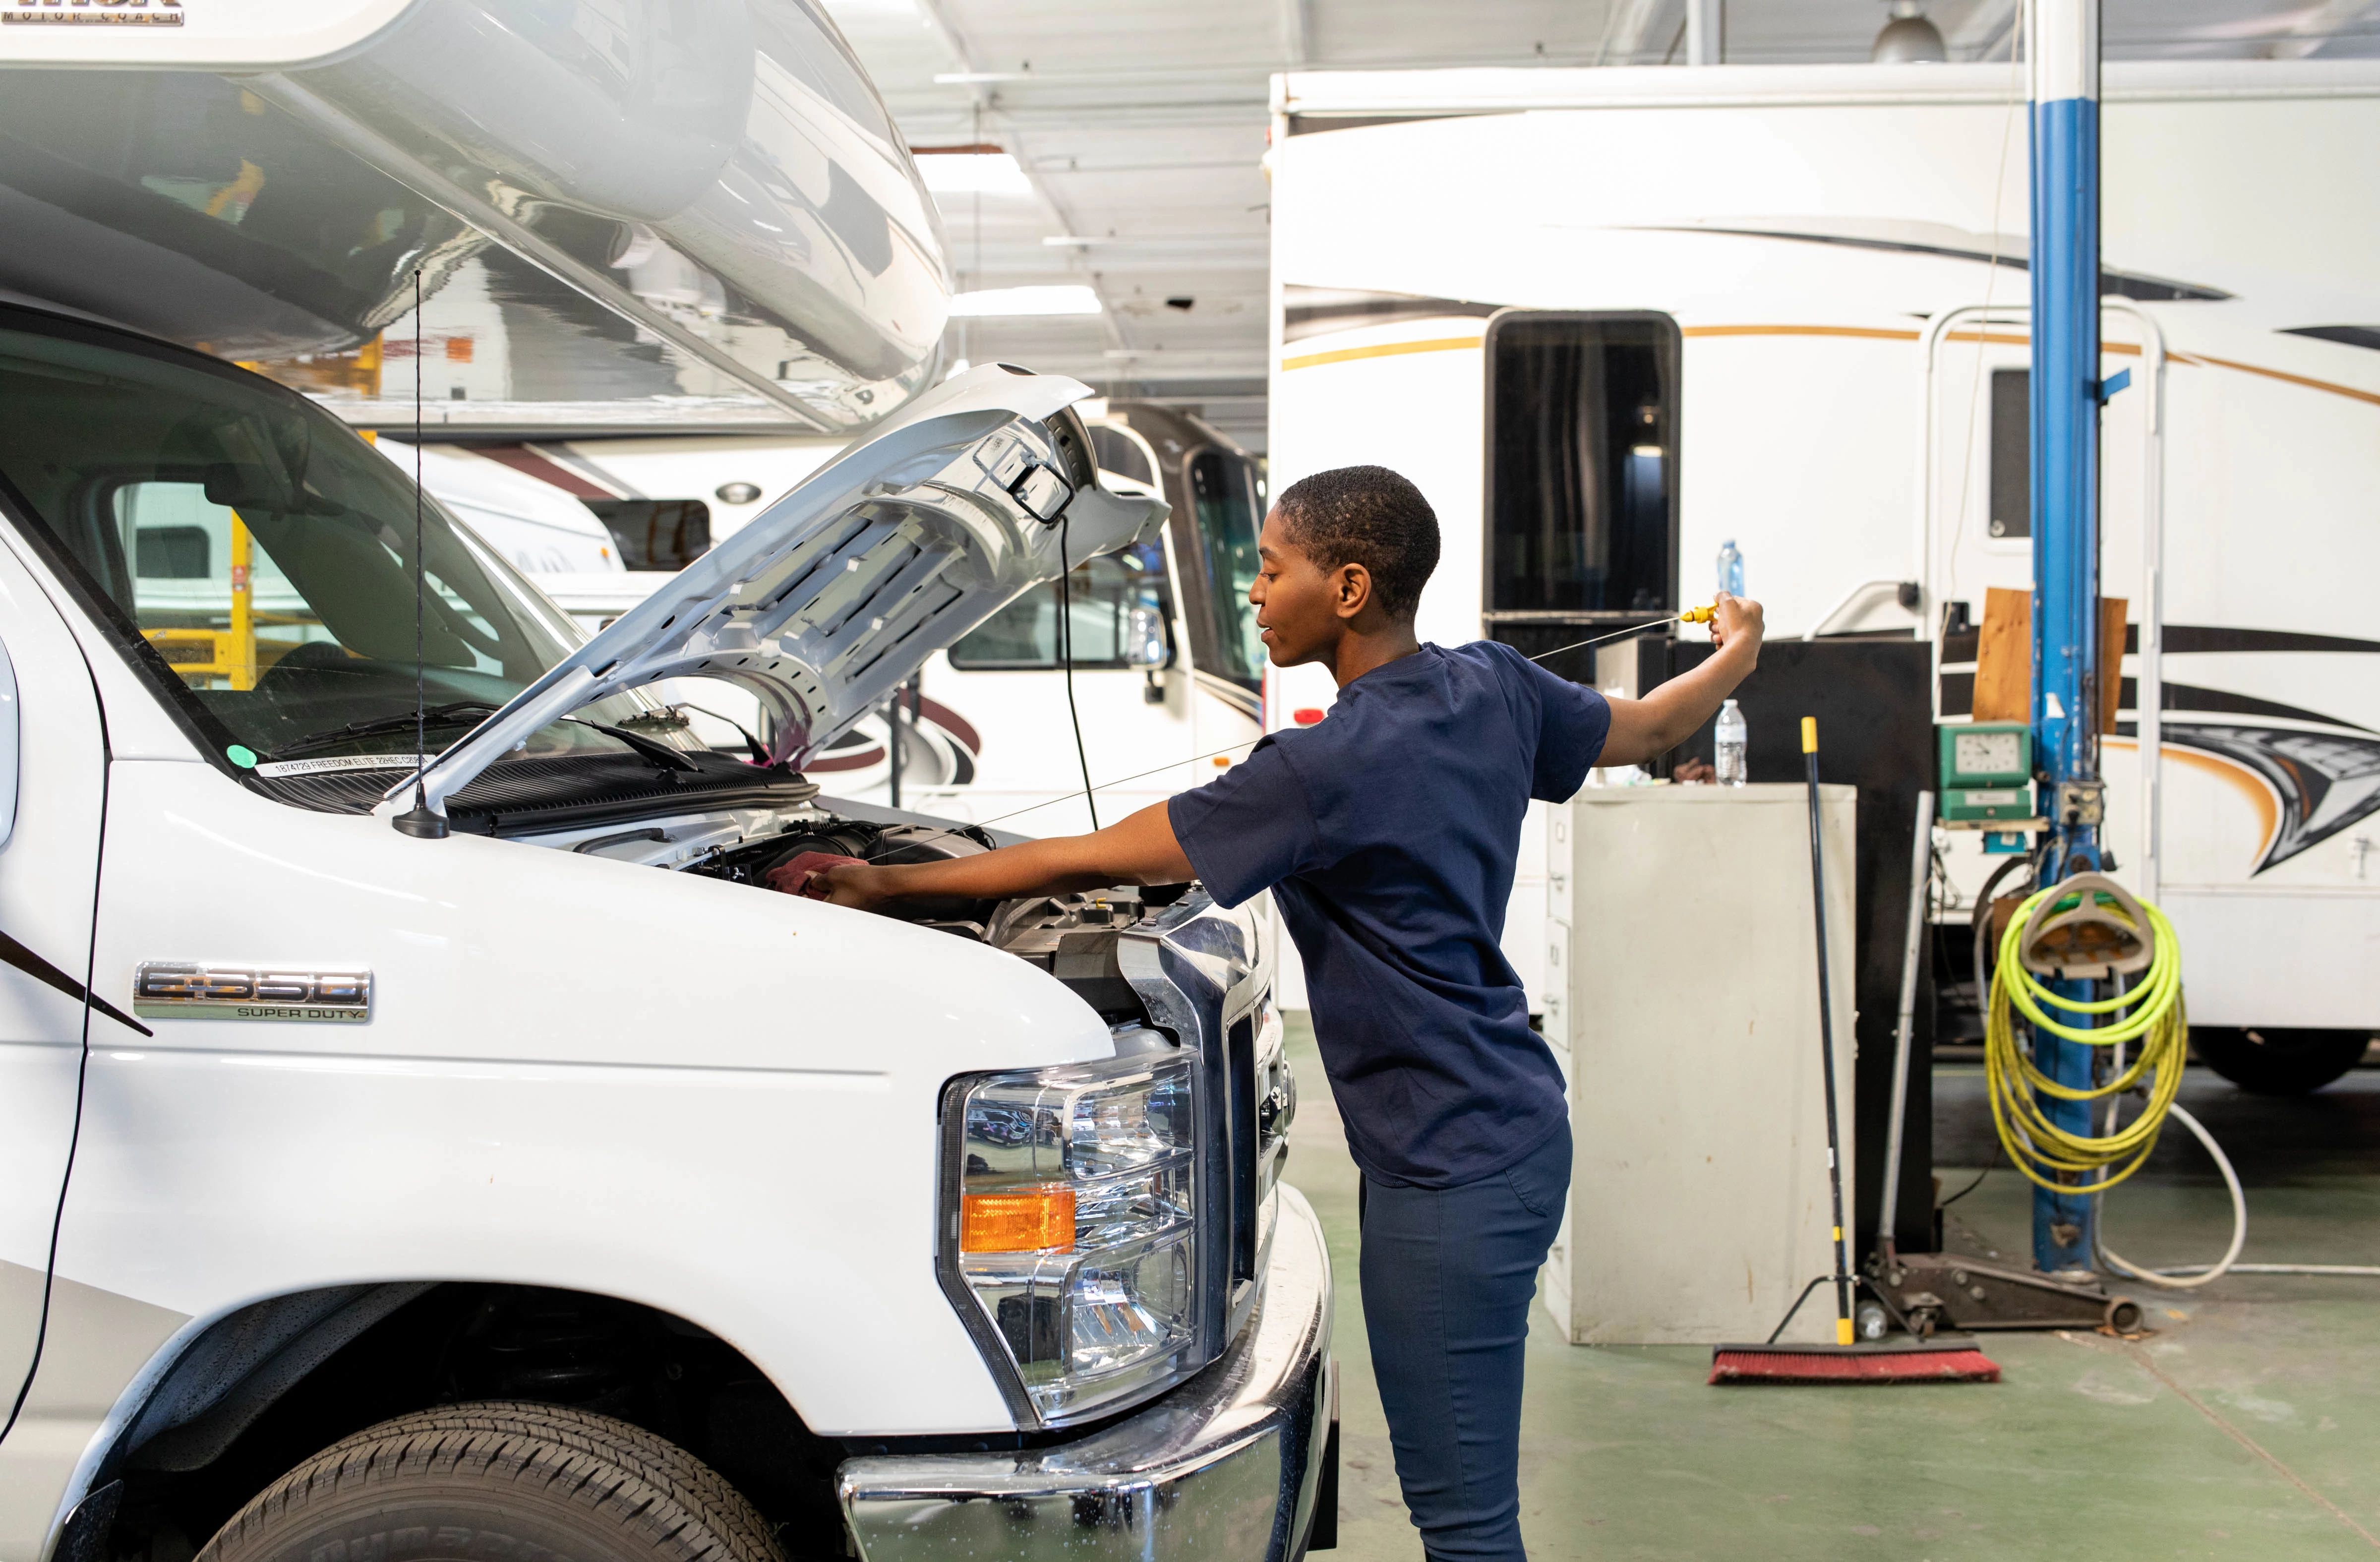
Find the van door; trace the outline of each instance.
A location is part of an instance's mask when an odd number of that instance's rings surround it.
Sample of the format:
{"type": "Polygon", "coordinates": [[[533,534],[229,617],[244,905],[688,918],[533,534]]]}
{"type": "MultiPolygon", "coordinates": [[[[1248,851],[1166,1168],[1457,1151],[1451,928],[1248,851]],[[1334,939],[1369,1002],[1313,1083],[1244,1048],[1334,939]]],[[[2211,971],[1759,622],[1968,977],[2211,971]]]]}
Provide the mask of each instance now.
{"type": "Polygon", "coordinates": [[[133,1039],[133,1033],[101,1013],[85,1016],[84,983],[89,973],[105,772],[104,737],[91,674],[64,620],[19,558],[0,545],[0,1392],[12,1406],[30,1367],[42,1318],[53,1235],[76,1117],[85,1044],[133,1039]]]}

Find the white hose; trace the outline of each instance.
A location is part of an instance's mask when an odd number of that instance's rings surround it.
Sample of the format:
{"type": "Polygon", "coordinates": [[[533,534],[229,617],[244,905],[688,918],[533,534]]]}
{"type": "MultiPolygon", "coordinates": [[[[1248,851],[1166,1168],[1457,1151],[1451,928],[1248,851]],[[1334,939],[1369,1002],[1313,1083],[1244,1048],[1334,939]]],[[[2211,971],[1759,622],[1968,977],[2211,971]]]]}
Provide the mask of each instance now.
{"type": "MultiPolygon", "coordinates": [[[[2362,1277],[2380,1277],[2380,1266],[2365,1265],[2288,1264],[2246,1263],[2230,1264],[2228,1273],[2238,1275],[2274,1275],[2362,1277]]],[[[2205,1265],[2186,1265],[2157,1271],[2161,1275],[2189,1275],[2207,1270],[2205,1265]]]]}
{"type": "MultiPolygon", "coordinates": [[[[2213,1137],[2193,1116],[2175,1102],[2167,1107],[2168,1115],[2189,1129],[2208,1152],[2225,1180],[2232,1204],[2233,1228],[2229,1246],[2222,1259],[2213,1265],[2196,1265],[2167,1271],[2144,1270],[2127,1262],[2098,1239],[2096,1245],[2101,1263],[2133,1279],[2169,1289],[2191,1289],[2204,1285],[2237,1268],[2250,1273],[2330,1272],[2310,1266],[2236,1265],[2245,1239],[2247,1218],[2243,1190],[2234,1167],[2213,1137]]],[[[2095,1237],[2102,1236],[2101,1222],[2094,1222],[2095,1237]]],[[[2380,1266],[2361,1272],[2380,1275],[2380,1266]]],[[[2349,1266],[2341,1266],[2341,1272],[2356,1272],[2349,1266]]],[[[2104,1220],[2105,1202],[2097,1212],[2104,1220]]]]}

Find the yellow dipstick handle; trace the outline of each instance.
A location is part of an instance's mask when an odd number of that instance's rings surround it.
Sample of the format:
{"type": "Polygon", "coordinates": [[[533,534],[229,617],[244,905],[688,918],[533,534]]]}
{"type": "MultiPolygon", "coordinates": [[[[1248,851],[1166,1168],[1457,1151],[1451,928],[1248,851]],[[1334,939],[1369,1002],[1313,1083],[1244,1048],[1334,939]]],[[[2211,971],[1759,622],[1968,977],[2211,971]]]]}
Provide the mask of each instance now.
{"type": "Polygon", "coordinates": [[[1818,748],[1815,717],[1804,716],[1802,720],[1802,751],[1806,754],[1817,752],[1818,748]]]}
{"type": "Polygon", "coordinates": [[[1679,616],[1678,621],[1683,623],[1697,624],[1709,623],[1715,616],[1715,605],[1706,605],[1690,609],[1679,616]]]}

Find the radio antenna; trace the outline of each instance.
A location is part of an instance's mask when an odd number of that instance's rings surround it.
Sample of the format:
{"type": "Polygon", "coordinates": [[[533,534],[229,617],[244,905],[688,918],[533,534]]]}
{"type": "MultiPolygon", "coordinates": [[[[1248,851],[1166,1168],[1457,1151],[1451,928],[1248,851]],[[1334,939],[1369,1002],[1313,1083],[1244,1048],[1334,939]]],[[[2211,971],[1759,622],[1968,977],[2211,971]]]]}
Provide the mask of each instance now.
{"type": "Polygon", "coordinates": [[[1093,832],[1099,828],[1096,804],[1075,695],[1068,527],[1068,513],[1062,510],[1059,519],[1061,542],[1060,607],[1058,647],[1062,659],[1066,697],[1084,786],[1083,794],[1093,832]]]}
{"type": "Polygon", "coordinates": [[[422,444],[423,419],[422,318],[423,290],[420,270],[418,264],[413,273],[415,299],[414,363],[415,367],[413,449],[416,470],[414,555],[415,594],[417,769],[415,806],[392,821],[397,831],[418,838],[444,838],[450,831],[447,818],[429,807],[426,797],[426,691],[424,619],[425,585],[423,469],[422,444]]]}

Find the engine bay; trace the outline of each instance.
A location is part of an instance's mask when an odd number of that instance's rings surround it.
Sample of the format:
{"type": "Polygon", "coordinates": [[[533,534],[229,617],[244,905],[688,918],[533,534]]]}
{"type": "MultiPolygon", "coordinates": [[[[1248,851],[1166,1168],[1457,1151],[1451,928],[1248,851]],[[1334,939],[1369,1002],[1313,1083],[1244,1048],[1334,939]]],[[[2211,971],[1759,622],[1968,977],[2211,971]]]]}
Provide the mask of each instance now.
{"type": "MultiPolygon", "coordinates": [[[[1187,885],[1111,887],[1069,894],[990,901],[944,897],[899,901],[880,914],[993,946],[1041,968],[1073,990],[1111,1023],[1147,1022],[1145,1007],[1122,972],[1116,951],[1122,931],[1181,897],[1187,885]]],[[[893,866],[972,856],[995,848],[996,839],[978,826],[874,822],[820,815],[793,821],[783,831],[722,847],[686,863],[681,871],[770,891],[768,874],[805,853],[824,853],[893,866]]]]}

